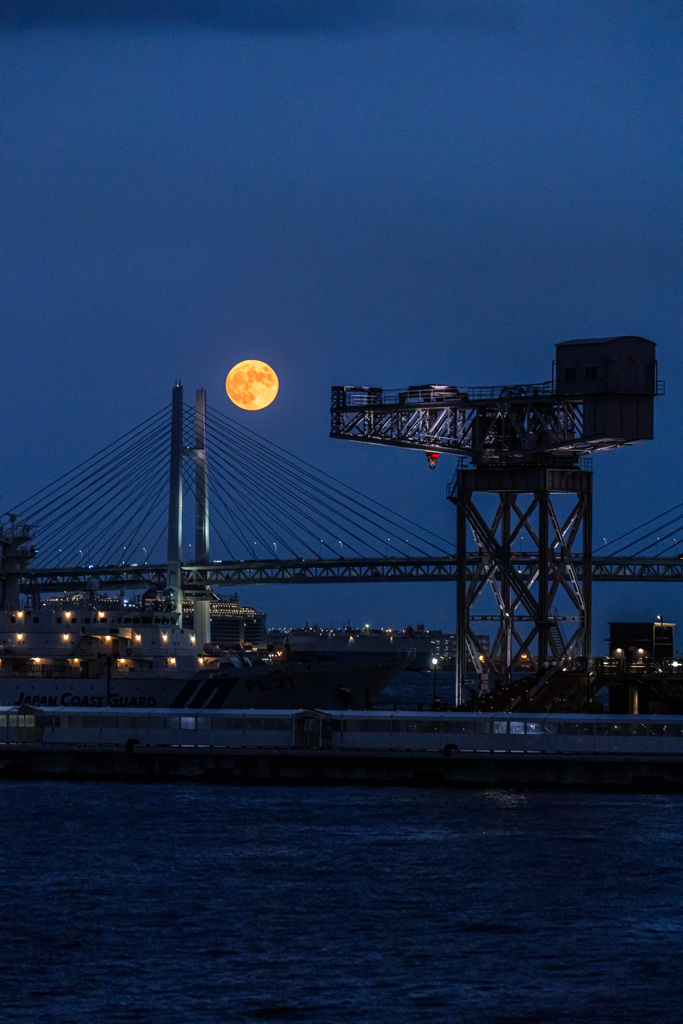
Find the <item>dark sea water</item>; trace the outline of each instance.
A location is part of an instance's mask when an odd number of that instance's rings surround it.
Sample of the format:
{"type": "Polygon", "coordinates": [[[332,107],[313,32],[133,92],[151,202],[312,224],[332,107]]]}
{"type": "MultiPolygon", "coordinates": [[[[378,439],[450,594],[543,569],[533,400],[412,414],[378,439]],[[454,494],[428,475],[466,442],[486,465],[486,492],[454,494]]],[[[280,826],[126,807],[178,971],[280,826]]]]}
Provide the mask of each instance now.
{"type": "Polygon", "coordinates": [[[0,782],[2,914],[0,918],[0,1021],[27,1024],[87,1024],[255,1022],[445,1022],[463,1024],[551,1022],[680,1022],[683,1018],[683,796],[557,794],[334,787],[218,787],[198,784],[0,782]]]}
{"type": "Polygon", "coordinates": [[[455,696],[454,672],[450,671],[439,671],[435,676],[430,672],[420,672],[404,671],[383,691],[373,698],[373,709],[378,710],[391,710],[395,707],[399,710],[416,710],[421,706],[425,711],[430,709],[435,695],[442,704],[454,705],[455,696]]]}

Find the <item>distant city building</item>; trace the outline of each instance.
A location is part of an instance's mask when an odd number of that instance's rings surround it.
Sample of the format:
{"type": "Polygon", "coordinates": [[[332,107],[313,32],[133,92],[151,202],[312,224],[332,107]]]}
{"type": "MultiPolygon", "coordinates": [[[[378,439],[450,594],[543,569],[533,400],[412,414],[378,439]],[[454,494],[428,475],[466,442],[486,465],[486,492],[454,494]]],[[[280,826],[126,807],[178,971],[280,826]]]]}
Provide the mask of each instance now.
{"type": "MultiPolygon", "coordinates": [[[[223,647],[250,645],[265,649],[267,643],[266,626],[266,614],[251,607],[241,605],[237,592],[224,600],[211,593],[211,642],[216,643],[223,647]]],[[[183,626],[187,629],[194,629],[194,605],[192,599],[183,600],[183,626]]]]}

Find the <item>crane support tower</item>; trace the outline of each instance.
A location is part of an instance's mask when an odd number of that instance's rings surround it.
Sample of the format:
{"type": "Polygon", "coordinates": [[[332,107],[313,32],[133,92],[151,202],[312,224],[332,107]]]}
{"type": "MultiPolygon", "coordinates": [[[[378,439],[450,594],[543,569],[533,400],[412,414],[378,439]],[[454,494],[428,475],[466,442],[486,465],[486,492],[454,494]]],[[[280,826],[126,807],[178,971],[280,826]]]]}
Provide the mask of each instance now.
{"type": "Polygon", "coordinates": [[[336,386],[332,388],[331,437],[424,450],[431,456],[447,452],[460,458],[447,495],[457,509],[457,682],[462,685],[468,663],[484,678],[498,678],[505,686],[513,674],[525,671],[545,680],[573,659],[590,656],[592,536],[592,453],[653,438],[653,397],[665,390],[658,380],[654,343],[642,337],[622,336],[603,339],[578,339],[557,344],[552,380],[534,384],[466,388],[458,386],[424,385],[389,391],[376,387],[336,386]],[[483,622],[493,623],[494,637],[482,633],[483,622]]]}

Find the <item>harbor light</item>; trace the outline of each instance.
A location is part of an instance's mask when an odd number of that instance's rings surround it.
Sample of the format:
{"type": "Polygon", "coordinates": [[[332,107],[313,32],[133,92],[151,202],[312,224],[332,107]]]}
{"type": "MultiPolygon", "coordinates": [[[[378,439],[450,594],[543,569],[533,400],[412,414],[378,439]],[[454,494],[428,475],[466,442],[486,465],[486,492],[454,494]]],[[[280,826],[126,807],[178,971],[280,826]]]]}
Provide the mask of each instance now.
{"type": "Polygon", "coordinates": [[[438,658],[434,655],[431,660],[433,667],[433,701],[436,701],[436,669],[438,662],[438,658]]]}

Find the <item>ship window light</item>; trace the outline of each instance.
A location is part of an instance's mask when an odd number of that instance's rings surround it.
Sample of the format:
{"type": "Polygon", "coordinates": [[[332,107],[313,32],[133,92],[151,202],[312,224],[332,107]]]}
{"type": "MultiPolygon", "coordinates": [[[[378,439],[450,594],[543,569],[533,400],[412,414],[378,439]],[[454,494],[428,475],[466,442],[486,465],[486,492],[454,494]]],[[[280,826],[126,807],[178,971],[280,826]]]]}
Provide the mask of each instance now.
{"type": "Polygon", "coordinates": [[[76,658],[74,659],[73,660],[74,664],[77,665],[79,664],[80,659],[76,658]]]}
{"type": "Polygon", "coordinates": [[[176,663],[176,658],[174,657],[170,657],[168,660],[169,664],[175,665],[176,663]]]}
{"type": "Polygon", "coordinates": [[[135,640],[138,642],[142,641],[141,640],[141,634],[137,634],[136,632],[135,636],[135,640]]]}
{"type": "Polygon", "coordinates": [[[40,658],[34,658],[32,659],[31,659],[34,664],[40,664],[40,658]]]}
{"type": "Polygon", "coordinates": [[[200,657],[198,658],[199,664],[203,664],[204,662],[204,658],[202,657],[200,657]]]}
{"type": "Polygon", "coordinates": [[[69,641],[70,637],[71,636],[67,633],[66,633],[62,635],[64,641],[69,641]]]}
{"type": "Polygon", "coordinates": [[[23,641],[24,637],[24,634],[22,633],[18,633],[17,636],[17,640],[19,641],[23,641]]]}
{"type": "Polygon", "coordinates": [[[18,611],[17,613],[17,617],[22,619],[24,614],[23,611],[18,611]]]}
{"type": "Polygon", "coordinates": [[[195,636],[191,636],[190,639],[191,643],[193,643],[193,645],[196,641],[196,637],[195,636]]]}
{"type": "Polygon", "coordinates": [[[163,641],[167,641],[168,639],[168,634],[162,634],[162,637],[163,641]]]}
{"type": "Polygon", "coordinates": [[[65,617],[68,618],[70,618],[72,614],[70,611],[66,611],[65,613],[65,617]]]}

